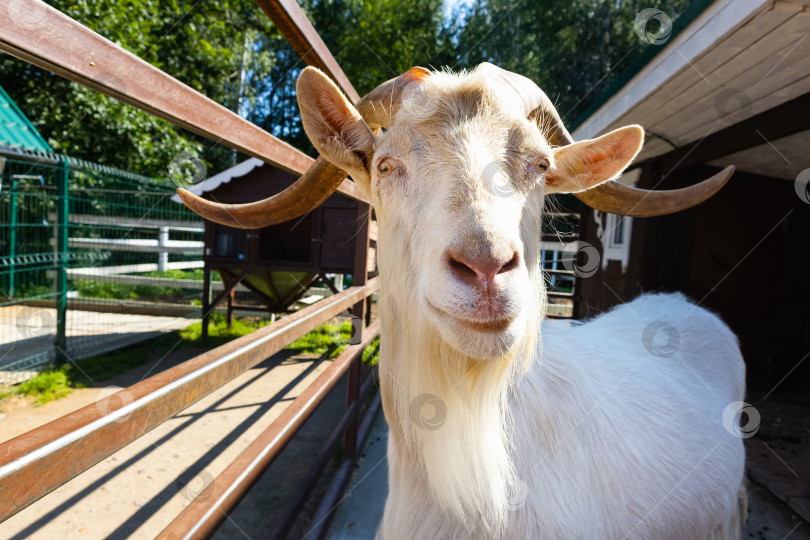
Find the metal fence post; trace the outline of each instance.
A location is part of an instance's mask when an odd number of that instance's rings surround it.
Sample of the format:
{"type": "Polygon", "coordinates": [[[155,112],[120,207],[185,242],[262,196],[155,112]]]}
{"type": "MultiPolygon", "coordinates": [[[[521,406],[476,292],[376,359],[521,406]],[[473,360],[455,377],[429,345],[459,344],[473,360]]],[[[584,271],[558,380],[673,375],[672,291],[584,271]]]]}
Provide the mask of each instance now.
{"type": "MultiPolygon", "coordinates": [[[[158,246],[162,248],[166,247],[169,242],[169,227],[159,227],[158,246]]],[[[158,271],[164,272],[168,270],[169,256],[168,251],[159,251],[158,266],[158,271]]]]}
{"type": "MultiPolygon", "coordinates": [[[[358,203],[358,230],[356,238],[353,282],[353,286],[362,286],[366,284],[367,276],[369,237],[370,208],[368,204],[358,203]]],[[[362,359],[362,354],[350,367],[347,373],[347,392],[346,407],[350,407],[359,400],[360,370],[362,359]]],[[[350,339],[352,344],[361,343],[363,336],[363,329],[365,321],[366,303],[366,297],[352,306],[352,324],[353,334],[350,339]]],[[[347,458],[355,458],[358,452],[357,443],[357,417],[356,414],[346,430],[344,454],[347,458]]]]}
{"type": "Polygon", "coordinates": [[[66,360],[67,341],[66,337],[67,315],[67,302],[68,282],[67,277],[69,229],[68,225],[70,168],[66,157],[62,157],[57,178],[58,186],[57,209],[57,246],[56,269],[56,300],[57,322],[55,344],[56,365],[62,365],[66,360]]]}
{"type": "Polygon", "coordinates": [[[9,298],[15,297],[15,263],[17,244],[18,206],[17,195],[18,197],[18,181],[11,176],[10,189],[10,222],[8,250],[9,258],[9,270],[8,293],[9,298]]]}

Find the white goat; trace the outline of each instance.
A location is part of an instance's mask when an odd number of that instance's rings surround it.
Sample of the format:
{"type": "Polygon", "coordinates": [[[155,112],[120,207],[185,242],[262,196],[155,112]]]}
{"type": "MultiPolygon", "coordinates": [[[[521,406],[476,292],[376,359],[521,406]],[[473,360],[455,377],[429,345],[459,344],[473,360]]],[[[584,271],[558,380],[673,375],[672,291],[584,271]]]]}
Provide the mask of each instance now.
{"type": "Polygon", "coordinates": [[[744,366],[735,337],[719,318],[678,295],[647,295],[585,323],[543,321],[546,299],[539,262],[541,218],[545,194],[588,190],[620,174],[642,147],[643,129],[631,125],[596,139],[574,143],[541,92],[529,80],[486,63],[470,73],[453,74],[409,70],[387,104],[387,131],[375,133],[326,75],[308,67],[298,79],[298,97],[306,133],[323,156],[348,172],[371,199],[379,222],[380,315],[383,335],[380,363],[381,393],[390,433],[388,451],[390,491],[378,536],[386,540],[449,538],[674,539],[732,538],[739,535],[740,514],[737,499],[743,477],[743,441],[724,428],[722,416],[729,405],[744,398],[744,366]],[[665,351],[656,351],[655,331],[664,327],[670,340],[665,351]]]}

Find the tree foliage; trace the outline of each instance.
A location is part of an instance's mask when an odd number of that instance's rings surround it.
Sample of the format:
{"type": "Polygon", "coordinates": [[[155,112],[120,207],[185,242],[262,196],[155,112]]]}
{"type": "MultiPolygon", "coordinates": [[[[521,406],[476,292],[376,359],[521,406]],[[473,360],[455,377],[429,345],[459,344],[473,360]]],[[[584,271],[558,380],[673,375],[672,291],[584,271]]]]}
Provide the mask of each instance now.
{"type": "Polygon", "coordinates": [[[636,16],[643,8],[658,8],[674,20],[688,4],[688,0],[619,0],[615,1],[583,0],[545,0],[541,2],[502,0],[477,0],[467,12],[463,24],[453,33],[459,49],[458,63],[460,67],[471,68],[483,61],[492,62],[506,69],[523,74],[538,83],[555,103],[565,123],[572,123],[585,108],[647,48],[659,46],[644,42],[633,29],[636,16]]]}
{"type": "MultiPolygon", "coordinates": [[[[275,33],[274,27],[252,0],[234,0],[194,2],[185,0],[127,0],[49,0],[50,5],[228,108],[235,109],[238,93],[240,67],[246,42],[253,46],[245,71],[248,79],[243,89],[247,100],[253,99],[260,85],[252,82],[263,80],[272,68],[275,54],[258,36],[275,33]]],[[[231,163],[231,150],[185,131],[142,111],[10,56],[2,55],[0,62],[0,82],[57,151],[144,174],[166,178],[171,160],[183,153],[203,156],[210,168],[219,169],[231,163]]],[[[127,86],[127,78],[116,73],[103,74],[116,84],[127,86]]]]}
{"type": "MultiPolygon", "coordinates": [[[[306,0],[301,3],[320,35],[359,94],[363,95],[382,82],[396,76],[413,66],[429,64],[441,48],[441,37],[443,1],[439,0],[306,0]]],[[[267,106],[256,111],[251,120],[298,147],[312,153],[312,148],[301,127],[295,95],[295,80],[305,65],[294,51],[284,43],[278,43],[277,62],[271,76],[273,83],[259,102],[267,106]]]]}
{"type": "MultiPolygon", "coordinates": [[[[600,93],[650,45],[636,35],[632,24],[641,8],[657,7],[674,19],[688,6],[688,0],[546,0],[539,2],[520,0],[476,0],[456,8],[447,17],[443,0],[302,0],[302,6],[360,95],[413,66],[471,68],[485,60],[533,78],[556,103],[566,123],[572,123],[600,93]]],[[[295,96],[295,80],[305,64],[252,0],[47,0],[58,9],[225,106],[310,154],[312,149],[301,128],[295,96]],[[240,94],[240,71],[246,78],[240,94]]],[[[0,64],[0,81],[57,151],[163,178],[173,157],[185,152],[201,156],[213,173],[232,164],[232,150],[189,133],[152,116],[5,55],[0,64]]]]}

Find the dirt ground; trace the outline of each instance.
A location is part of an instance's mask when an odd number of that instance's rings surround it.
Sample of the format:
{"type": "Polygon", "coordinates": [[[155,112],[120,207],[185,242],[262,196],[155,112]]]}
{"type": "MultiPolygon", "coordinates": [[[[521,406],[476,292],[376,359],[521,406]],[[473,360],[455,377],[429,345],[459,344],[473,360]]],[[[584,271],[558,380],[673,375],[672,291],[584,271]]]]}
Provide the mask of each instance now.
{"type": "MultiPolygon", "coordinates": [[[[3,523],[0,537],[13,539],[96,538],[153,538],[279,414],[331,361],[320,357],[296,355],[283,351],[245,373],[3,523]]],[[[284,507],[284,502],[297,487],[329,434],[344,410],[345,384],[339,383],[321,407],[263,477],[217,534],[219,538],[264,537],[284,507]]],[[[0,421],[0,440],[6,440],[96,400],[112,391],[108,385],[125,387],[138,381],[151,366],[144,365],[104,383],[102,387],[79,389],[66,398],[37,407],[30,404],[8,409],[0,421]]],[[[304,511],[290,538],[306,534],[309,518],[326,486],[325,481],[304,511]]],[[[192,349],[186,349],[162,361],[161,370],[200,353],[192,349]]]]}

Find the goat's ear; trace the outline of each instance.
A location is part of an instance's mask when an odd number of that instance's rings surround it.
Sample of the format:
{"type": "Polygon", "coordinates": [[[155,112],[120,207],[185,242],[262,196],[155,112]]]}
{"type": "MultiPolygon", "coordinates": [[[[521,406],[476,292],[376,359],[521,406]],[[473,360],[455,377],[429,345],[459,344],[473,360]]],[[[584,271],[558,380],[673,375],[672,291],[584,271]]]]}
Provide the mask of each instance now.
{"type": "Polygon", "coordinates": [[[554,149],[554,166],[546,174],[546,193],[574,193],[592,188],[619,175],[632,161],[642,147],[644,136],[643,128],[637,125],[632,125],[620,128],[598,138],[575,143],[554,149]]]}
{"type": "Polygon", "coordinates": [[[372,131],[355,108],[332,81],[318,69],[308,66],[302,72],[297,81],[297,98],[305,131],[318,152],[331,162],[349,173],[362,189],[369,194],[370,176],[367,166],[367,157],[372,150],[375,138],[372,131]]]}

